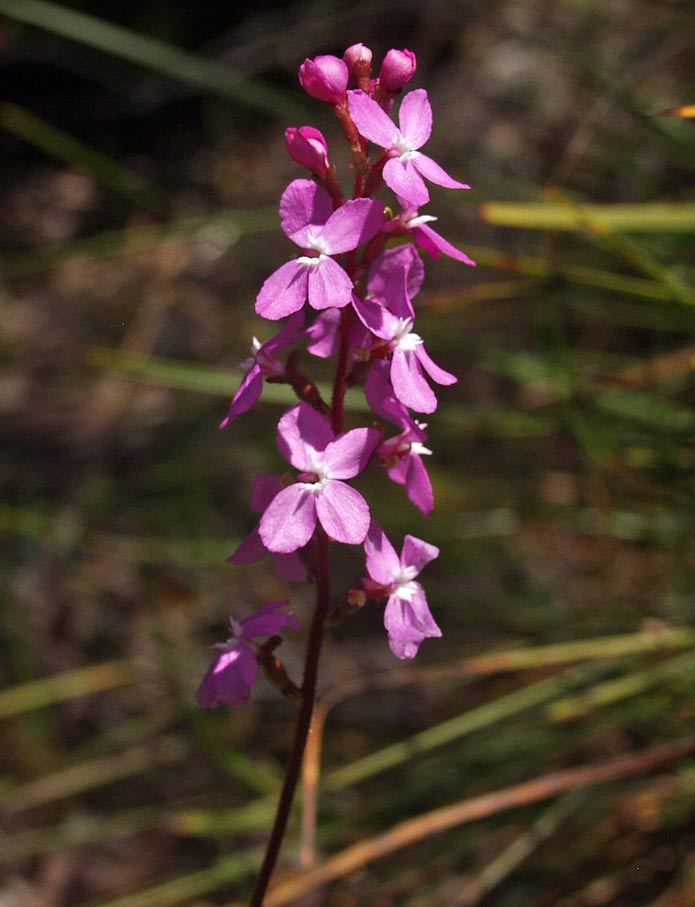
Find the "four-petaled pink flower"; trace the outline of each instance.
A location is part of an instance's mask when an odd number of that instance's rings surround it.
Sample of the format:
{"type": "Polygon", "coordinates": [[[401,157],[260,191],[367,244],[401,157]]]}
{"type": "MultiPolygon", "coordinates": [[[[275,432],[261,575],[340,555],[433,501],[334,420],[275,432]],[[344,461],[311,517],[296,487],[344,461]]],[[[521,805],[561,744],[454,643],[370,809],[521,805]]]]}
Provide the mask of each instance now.
{"type": "Polygon", "coordinates": [[[267,604],[248,617],[238,622],[230,618],[231,637],[225,642],[213,645],[218,651],[196,692],[197,703],[204,708],[213,709],[220,703],[242,707],[248,700],[252,685],[259,675],[259,668],[256,658],[257,646],[253,639],[274,635],[287,628],[298,632],[300,628],[299,620],[293,613],[280,610],[289,605],[289,599],[267,604]]]}
{"type": "Polygon", "coordinates": [[[334,212],[330,194],[311,180],[299,179],[291,182],[283,194],[280,205],[281,226],[284,232],[297,245],[311,253],[288,262],[275,271],[265,282],[256,299],[256,312],[264,318],[276,320],[300,310],[307,300],[314,309],[339,308],[350,303],[353,281],[331,256],[351,251],[373,238],[379,230],[383,221],[384,206],[374,200],[365,198],[349,200],[334,212]]]}
{"type": "Polygon", "coordinates": [[[280,491],[265,510],[259,525],[259,534],[266,548],[274,552],[291,552],[303,547],[312,537],[317,521],[331,538],[347,544],[359,544],[364,540],[370,521],[369,507],[360,493],[343,481],[354,477],[364,469],[381,437],[376,429],[357,428],[336,437],[328,421],[306,403],[299,403],[281,418],[278,427],[278,447],[283,456],[300,472],[297,482],[280,491]]]}
{"type": "Polygon", "coordinates": [[[369,577],[364,584],[369,594],[388,596],[384,617],[390,648],[399,659],[411,659],[416,655],[420,644],[425,638],[442,636],[441,631],[431,615],[423,588],[415,579],[426,565],[439,555],[438,548],[410,535],[405,536],[400,558],[378,523],[372,521],[365,543],[366,560],[369,577]]]}
{"type": "Polygon", "coordinates": [[[220,428],[224,428],[239,415],[247,411],[261,396],[263,385],[263,377],[277,377],[285,373],[285,366],[274,355],[294,344],[303,334],[304,312],[297,312],[288,321],[281,331],[274,337],[262,344],[254,337],[252,351],[254,356],[242,366],[246,371],[240,386],[232,400],[227,416],[220,424],[220,428]]]}
{"type": "Polygon", "coordinates": [[[386,184],[400,197],[417,207],[429,201],[429,193],[422,177],[445,188],[467,189],[471,187],[453,179],[432,159],[418,150],[430,137],[432,126],[432,112],[427,93],[424,89],[416,89],[404,97],[399,110],[399,129],[376,101],[360,90],[348,91],[350,115],[361,135],[388,151],[391,156],[384,166],[383,175],[386,184]]]}

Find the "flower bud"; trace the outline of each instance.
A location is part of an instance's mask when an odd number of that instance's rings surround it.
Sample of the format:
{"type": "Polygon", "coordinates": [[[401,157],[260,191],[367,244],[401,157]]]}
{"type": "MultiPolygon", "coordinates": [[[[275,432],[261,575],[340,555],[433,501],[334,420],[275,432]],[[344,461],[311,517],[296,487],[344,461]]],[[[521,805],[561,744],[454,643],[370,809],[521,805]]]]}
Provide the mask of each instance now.
{"type": "Polygon", "coordinates": [[[416,57],[414,53],[408,50],[402,50],[390,49],[384,58],[379,76],[379,81],[383,90],[393,93],[398,91],[413,78],[417,67],[416,57]]]}
{"type": "Polygon", "coordinates": [[[329,165],[327,144],[325,138],[319,130],[310,126],[304,126],[299,128],[289,127],[285,133],[285,141],[287,153],[294,161],[308,169],[318,177],[323,178],[329,165]]]}
{"type": "Polygon", "coordinates": [[[333,104],[344,104],[349,76],[348,68],[344,61],[332,55],[322,55],[312,59],[307,58],[299,68],[299,81],[305,91],[314,98],[333,104]]]}
{"type": "Polygon", "coordinates": [[[343,58],[348,67],[350,75],[354,84],[360,86],[362,82],[368,80],[371,72],[372,55],[372,51],[361,43],[350,46],[344,53],[343,58]]]}

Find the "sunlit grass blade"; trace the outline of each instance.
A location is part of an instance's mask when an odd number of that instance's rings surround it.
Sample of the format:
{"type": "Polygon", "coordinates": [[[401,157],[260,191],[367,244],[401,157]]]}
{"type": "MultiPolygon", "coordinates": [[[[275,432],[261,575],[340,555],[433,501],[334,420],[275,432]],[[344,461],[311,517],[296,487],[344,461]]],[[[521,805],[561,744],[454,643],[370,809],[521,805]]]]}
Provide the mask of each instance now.
{"type": "Polygon", "coordinates": [[[631,672],[621,677],[598,684],[578,695],[563,698],[547,707],[549,718],[555,721],[567,721],[586,716],[595,709],[616,704],[627,698],[642,694],[655,685],[667,683],[675,677],[683,677],[691,687],[695,678],[695,656],[691,651],[683,655],[677,656],[638,671],[631,672]]]}
{"type": "Polygon", "coordinates": [[[406,762],[414,756],[439,747],[526,710],[548,701],[568,688],[582,683],[604,669],[593,664],[589,664],[543,680],[472,709],[399,742],[351,762],[326,774],[324,785],[328,790],[339,790],[406,762]]]}
{"type": "Polygon", "coordinates": [[[60,800],[156,769],[161,766],[178,762],[183,758],[184,752],[180,741],[167,737],[150,744],[139,744],[121,752],[100,758],[77,763],[4,791],[0,799],[0,807],[9,814],[60,800]]]}
{"type": "Polygon", "coordinates": [[[0,106],[0,127],[18,136],[53,157],[91,174],[96,180],[132,202],[145,207],[161,215],[166,215],[171,207],[169,199],[164,192],[149,184],[137,174],[131,172],[107,155],[87,145],[30,112],[12,103],[2,102],[0,106]]]}
{"type": "Polygon", "coordinates": [[[210,93],[219,95],[241,105],[283,120],[304,118],[305,114],[303,106],[292,93],[251,79],[222,63],[208,59],[79,11],[44,0],[0,0],[0,13],[22,23],[47,30],[73,41],[83,44],[192,85],[210,93]]]}
{"type": "Polygon", "coordinates": [[[695,233],[695,203],[656,203],[604,205],[598,204],[583,204],[579,207],[579,214],[566,205],[547,202],[485,202],[480,209],[481,217],[487,222],[495,225],[524,229],[557,230],[570,231],[583,229],[583,219],[589,220],[596,229],[625,232],[670,233],[695,233]]]}
{"type": "Polygon", "coordinates": [[[25,712],[75,698],[133,683],[138,678],[137,665],[133,659],[123,659],[66,672],[26,683],[8,689],[0,690],[0,719],[21,714],[25,712]]]}
{"type": "MultiPolygon", "coordinates": [[[[173,907],[190,903],[195,899],[256,873],[263,852],[261,848],[237,849],[234,854],[223,857],[206,869],[175,877],[154,886],[126,895],[105,901],[100,901],[98,907],[173,907]]],[[[226,902],[227,907],[245,907],[238,902],[226,902]]]]}

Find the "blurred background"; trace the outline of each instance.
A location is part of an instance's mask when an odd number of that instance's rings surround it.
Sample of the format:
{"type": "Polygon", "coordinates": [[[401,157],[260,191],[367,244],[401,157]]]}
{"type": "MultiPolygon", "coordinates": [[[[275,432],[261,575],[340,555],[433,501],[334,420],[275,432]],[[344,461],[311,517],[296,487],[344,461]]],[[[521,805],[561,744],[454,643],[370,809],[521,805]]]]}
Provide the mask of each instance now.
{"type": "MultiPolygon", "coordinates": [[[[255,411],[218,432],[254,334],[267,340],[273,330],[252,312],[260,283],[294,251],[279,229],[276,204],[287,181],[305,175],[284,153],[283,129],[308,123],[323,129],[340,164],[346,161],[330,111],[300,92],[295,73],[304,58],[366,42],[378,61],[390,47],[415,50],[419,66],[412,87],[427,87],[436,118],[428,151],[471,192],[431,191],[440,231],[479,262],[476,270],[446,259],[428,261],[417,326],[435,360],[460,376],[429,420],[436,507],[428,521],[375,471],[361,485],[391,539],[409,532],[442,547],[423,579],[444,638],[426,641],[416,662],[400,664],[389,653],[380,608],[373,604],[333,631],[322,660],[321,707],[303,800],[290,828],[273,905],[409,907],[692,907],[695,903],[695,497],[695,288],[695,121],[658,112],[695,101],[695,9],[689,0],[497,0],[260,2],[245,5],[0,0],[0,146],[2,150],[0,377],[0,597],[0,904],[5,907],[155,907],[244,903],[271,822],[295,709],[261,679],[247,709],[202,712],[193,691],[228,620],[287,594],[306,623],[312,589],[286,586],[265,563],[241,568],[223,562],[256,521],[248,503],[255,473],[282,470],[274,431],[286,389],[269,385],[255,411]],[[379,836],[392,829],[411,830],[398,847],[379,836]]],[[[364,569],[357,551],[336,559],[335,590],[356,584],[364,569]]],[[[296,677],[304,651],[302,637],[283,644],[282,657],[296,677]]]]}

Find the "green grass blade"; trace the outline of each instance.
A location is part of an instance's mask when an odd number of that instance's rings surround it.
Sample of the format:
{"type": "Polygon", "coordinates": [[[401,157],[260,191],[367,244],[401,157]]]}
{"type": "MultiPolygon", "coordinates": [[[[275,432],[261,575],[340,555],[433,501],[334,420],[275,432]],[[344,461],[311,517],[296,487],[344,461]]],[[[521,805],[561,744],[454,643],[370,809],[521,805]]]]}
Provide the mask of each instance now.
{"type": "Polygon", "coordinates": [[[75,167],[87,171],[98,181],[130,201],[143,206],[159,214],[167,214],[171,206],[166,194],[148,183],[138,175],[129,171],[113,159],[76,139],[44,120],[16,105],[4,101],[0,106],[0,127],[23,139],[46,153],[75,167]]]}
{"type": "Polygon", "coordinates": [[[585,220],[589,220],[594,228],[612,231],[659,233],[695,233],[695,203],[656,203],[601,205],[597,204],[582,204],[576,211],[564,204],[545,203],[487,202],[481,206],[480,212],[483,219],[492,224],[524,229],[557,230],[571,231],[583,229],[585,220]]]}
{"type": "Polygon", "coordinates": [[[243,106],[272,115],[284,121],[303,118],[306,114],[303,106],[296,98],[293,93],[249,79],[243,74],[224,64],[203,57],[81,12],[43,0],[0,0],[0,13],[24,24],[44,29],[53,33],[195,86],[209,93],[219,95],[243,106]]]}
{"type": "Polygon", "coordinates": [[[0,691],[0,719],[21,714],[63,701],[133,683],[137,678],[136,665],[132,659],[123,659],[66,672],[26,683],[0,691]]]}

